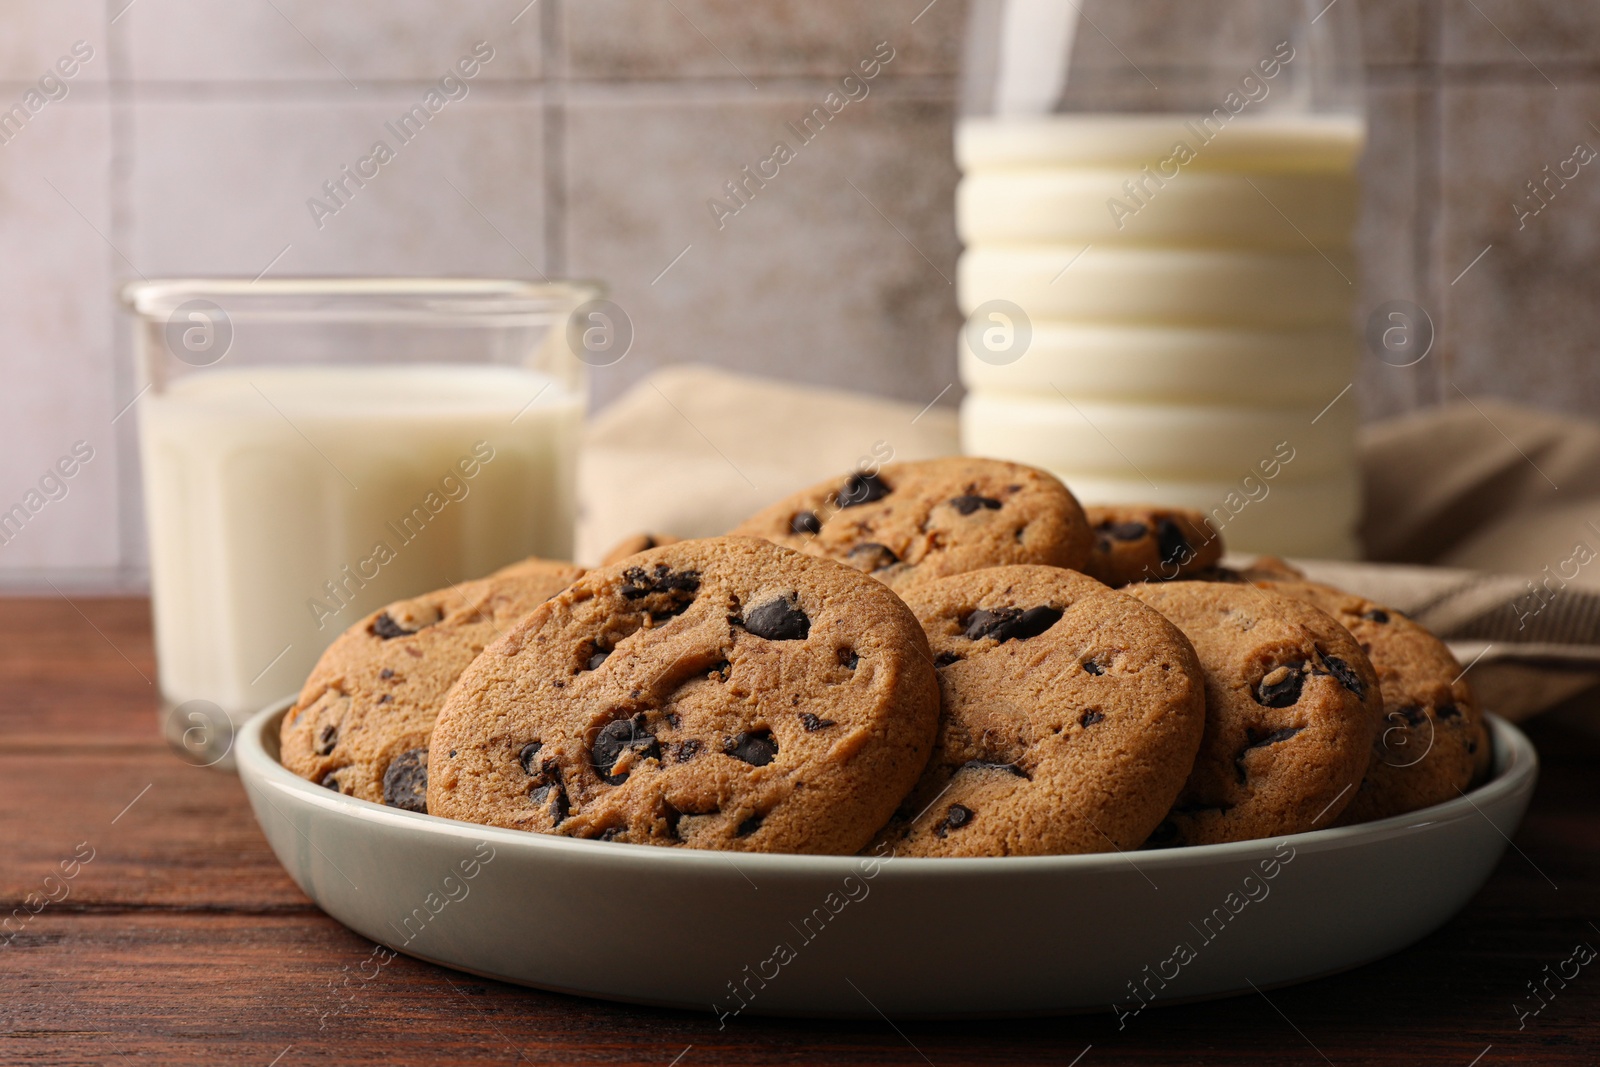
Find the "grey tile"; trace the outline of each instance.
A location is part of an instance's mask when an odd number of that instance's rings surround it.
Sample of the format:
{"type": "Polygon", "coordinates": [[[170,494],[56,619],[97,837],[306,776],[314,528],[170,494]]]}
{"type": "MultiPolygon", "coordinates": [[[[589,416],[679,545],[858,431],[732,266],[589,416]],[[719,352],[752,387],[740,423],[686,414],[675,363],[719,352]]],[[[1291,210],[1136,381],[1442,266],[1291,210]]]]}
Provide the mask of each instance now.
{"type": "Polygon", "coordinates": [[[789,128],[821,100],[822,90],[806,95],[733,99],[679,94],[677,99],[585,102],[570,108],[567,133],[568,207],[566,222],[572,274],[603,278],[634,321],[637,338],[630,358],[596,375],[596,399],[606,400],[657,365],[703,361],[749,373],[854,389],[926,403],[955,381],[956,308],[952,279],[957,248],[953,222],[952,106],[948,101],[892,99],[881,93],[848,105],[807,145],[789,128]],[[731,216],[716,220],[709,203],[733,204],[724,185],[770,156],[781,139],[796,156],[731,216]]]}
{"type": "Polygon", "coordinates": [[[107,106],[67,102],[40,114],[21,136],[0,150],[0,228],[6,235],[8,253],[0,263],[0,413],[0,513],[20,503],[34,512],[19,532],[10,531],[0,549],[0,571],[8,577],[35,569],[112,568],[118,563],[117,476],[111,358],[112,257],[104,235],[111,233],[109,112],[107,106]],[[93,456],[61,487],[40,480],[82,440],[93,456]]]}
{"type": "Polygon", "coordinates": [[[1589,123],[1600,111],[1600,87],[1573,87],[1556,94],[1543,85],[1446,88],[1444,100],[1443,201],[1437,247],[1444,313],[1441,341],[1454,383],[1468,393],[1486,393],[1590,415],[1600,404],[1600,376],[1595,370],[1594,339],[1600,331],[1600,308],[1592,296],[1600,287],[1600,158],[1584,167],[1536,214],[1520,221],[1519,211],[1535,205],[1525,183],[1545,177],[1544,166],[1558,170],[1580,142],[1600,150],[1600,134],[1589,123]]]}
{"type": "MultiPolygon", "coordinates": [[[[1538,63],[1548,61],[1592,62],[1600,52],[1600,7],[1585,0],[1473,0],[1472,4],[1452,1],[1442,4],[1442,59],[1449,64],[1500,64],[1531,69],[1538,63]]],[[[1558,70],[1551,73],[1559,84],[1564,81],[1558,70]]]]}
{"type": "MultiPolygon", "coordinates": [[[[1427,305],[1427,290],[1419,248],[1419,222],[1424,207],[1419,202],[1419,170],[1426,164],[1422,122],[1430,91],[1413,88],[1373,86],[1368,93],[1369,141],[1361,167],[1362,213],[1356,236],[1361,271],[1358,326],[1392,300],[1427,305]]],[[[1377,419],[1409,410],[1427,395],[1435,364],[1424,361],[1409,367],[1394,366],[1378,357],[1364,345],[1357,390],[1364,418],[1377,419]]]]}
{"type": "MultiPolygon", "coordinates": [[[[35,82],[48,73],[61,74],[56,64],[64,58],[71,60],[73,46],[82,41],[92,55],[82,64],[67,63],[63,69],[77,68],[68,81],[68,93],[77,84],[106,81],[108,74],[106,47],[106,5],[104,0],[51,0],[47,4],[31,0],[0,0],[0,25],[5,29],[0,35],[0,82],[35,82]]],[[[7,88],[7,107],[20,95],[20,89],[7,88]]]]}
{"type": "Polygon", "coordinates": [[[372,80],[439,80],[484,41],[493,52],[475,78],[493,80],[537,77],[541,68],[539,7],[521,13],[525,0],[368,0],[333,4],[304,0],[250,0],[231,4],[198,0],[139,0],[116,24],[134,80],[171,82],[348,81],[361,86],[372,80]]]}
{"type": "Polygon", "coordinates": [[[1359,9],[1361,18],[1363,47],[1367,64],[1376,66],[1416,64],[1430,53],[1422,0],[1363,0],[1359,9]]]}
{"type": "Polygon", "coordinates": [[[965,0],[887,0],[862,5],[852,0],[772,0],[759,4],[725,0],[559,0],[569,75],[586,79],[747,78],[758,84],[767,78],[800,75],[841,77],[872,56],[877,43],[887,41],[897,52],[889,68],[895,75],[954,74],[959,64],[959,44],[965,17],[965,0]]]}
{"type": "Polygon", "coordinates": [[[223,273],[253,276],[270,265],[276,273],[473,273],[536,276],[543,268],[542,108],[536,99],[512,102],[477,94],[447,105],[408,143],[402,143],[389,126],[421,98],[415,90],[365,91],[352,102],[143,103],[134,107],[129,198],[134,230],[129,254],[145,274],[223,273]],[[357,169],[381,139],[395,154],[361,188],[346,182],[347,194],[335,201],[322,188],[346,167],[357,169]],[[313,210],[314,199],[335,212],[313,210]]]}

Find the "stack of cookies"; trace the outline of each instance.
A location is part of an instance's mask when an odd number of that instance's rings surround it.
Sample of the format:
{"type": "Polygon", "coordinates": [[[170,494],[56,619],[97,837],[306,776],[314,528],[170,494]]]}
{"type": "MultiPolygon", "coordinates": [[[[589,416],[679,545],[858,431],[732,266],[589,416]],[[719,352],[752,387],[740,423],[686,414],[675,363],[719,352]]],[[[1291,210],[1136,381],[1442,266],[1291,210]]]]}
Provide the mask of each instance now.
{"type": "Polygon", "coordinates": [[[282,763],[292,771],[350,796],[450,819],[572,837],[676,847],[825,854],[874,849],[925,857],[1085,853],[1236,841],[1393,816],[1453,798],[1488,771],[1488,735],[1459,665],[1439,640],[1388,607],[1311,582],[1275,560],[1241,572],[1219,566],[1223,546],[1199,514],[1162,507],[1083,508],[1053,475],[1015,463],[955,457],[860,471],[777,502],[723,537],[691,541],[642,534],[617,547],[596,570],[537,560],[378,611],[334,641],[282,722],[282,763]]]}

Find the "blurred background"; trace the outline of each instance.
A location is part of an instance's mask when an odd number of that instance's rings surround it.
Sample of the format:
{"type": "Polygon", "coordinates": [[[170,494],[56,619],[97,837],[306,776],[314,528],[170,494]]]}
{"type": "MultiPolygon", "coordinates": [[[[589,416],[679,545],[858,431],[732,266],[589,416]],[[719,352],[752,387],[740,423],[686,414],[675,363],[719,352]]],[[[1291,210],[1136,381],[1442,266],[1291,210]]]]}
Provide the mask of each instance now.
{"type": "MultiPolygon", "coordinates": [[[[691,361],[946,407],[957,403],[953,129],[965,9],[963,0],[766,0],[387,0],[329,4],[298,0],[0,0],[0,512],[21,498],[79,440],[94,452],[43,523],[0,545],[0,589],[140,589],[145,553],[131,403],[137,390],[118,285],[146,276],[389,273],[603,278],[636,327],[631,355],[593,376],[596,407],[659,367],[691,361]],[[861,101],[855,101],[734,215],[710,209],[726,187],[884,41],[893,55],[861,101]],[[364,185],[345,178],[393,123],[481,42],[490,55],[364,185]]],[[[1367,359],[1357,389],[1368,421],[1436,404],[1464,391],[1582,415],[1596,409],[1600,371],[1588,354],[1600,315],[1600,175],[1591,167],[1535,201],[1529,187],[1600,138],[1600,6],[1580,0],[1364,0],[1371,128],[1360,239],[1362,313],[1398,298],[1423,305],[1439,331],[1431,358],[1404,369],[1367,359]]],[[[1140,33],[1138,2],[1117,34],[1140,33]]]]}

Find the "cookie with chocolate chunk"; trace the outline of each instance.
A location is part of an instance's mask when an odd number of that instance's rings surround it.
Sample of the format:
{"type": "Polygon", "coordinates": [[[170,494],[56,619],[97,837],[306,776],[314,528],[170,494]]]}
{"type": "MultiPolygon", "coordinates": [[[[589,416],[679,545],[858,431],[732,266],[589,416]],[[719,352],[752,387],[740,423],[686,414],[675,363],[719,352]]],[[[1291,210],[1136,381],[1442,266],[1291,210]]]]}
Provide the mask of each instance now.
{"type": "Polygon", "coordinates": [[[1152,846],[1209,844],[1289,834],[1332,826],[1353,799],[1367,767],[1382,707],[1377,675],[1358,643],[1335,619],[1303,602],[1247,584],[1182,581],[1128,586],[1126,590],[1167,617],[1189,638],[1205,673],[1206,727],[1199,754],[1175,806],[1149,842],[1152,846]]]}
{"type": "Polygon", "coordinates": [[[424,812],[428,745],[435,720],[449,687],[482,649],[526,614],[576,580],[584,571],[570,564],[534,559],[521,561],[492,575],[391,604],[363,619],[335,639],[317,663],[280,727],[281,762],[294,773],[352,797],[424,812]]]}
{"type": "Polygon", "coordinates": [[[516,829],[627,843],[748,851],[852,854],[887,820],[922,771],[938,724],[938,689],[927,641],[910,610],[887,588],[834,561],[810,557],[755,538],[725,537],[664,546],[590,572],[491,645],[462,675],[439,717],[430,750],[428,808],[436,815],[516,829]]]}
{"type": "Polygon", "coordinates": [[[1223,555],[1223,539],[1209,528],[1202,513],[1195,510],[1144,505],[1088,506],[1085,513],[1096,537],[1093,552],[1083,571],[1111,587],[1119,587],[1136,582],[1166,581],[1195,576],[1216,565],[1223,555]]]}
{"type": "Polygon", "coordinates": [[[899,590],[920,581],[1006,564],[1037,564],[1082,569],[1089,557],[1092,538],[1081,507],[1063,484],[1048,472],[1013,463],[967,456],[887,465],[874,472],[859,471],[797,493],[759,512],[731,531],[735,535],[759,537],[808,554],[836,559],[899,590]]]}
{"type": "Polygon", "coordinates": [[[1204,679],[1192,648],[1174,626],[1148,606],[1079,573],[1048,567],[1007,565],[919,584],[903,594],[927,633],[938,664],[942,709],[938,741],[917,786],[880,838],[902,856],[987,856],[1089,853],[1138,848],[1168,813],[1192,766],[1205,724],[1204,679]]]}
{"type": "Polygon", "coordinates": [[[655,548],[677,543],[681,539],[672,535],[646,532],[632,535],[614,545],[605,553],[600,562],[599,566],[608,566],[634,555],[655,548]]]}
{"type": "Polygon", "coordinates": [[[1383,721],[1376,738],[1367,774],[1340,821],[1347,824],[1385,818],[1454,799],[1488,768],[1490,746],[1485,724],[1461,665],[1442,641],[1394,609],[1326,585],[1302,581],[1261,581],[1259,586],[1315,606],[1341,622],[1367,653],[1377,673],[1383,701],[1383,721]]]}

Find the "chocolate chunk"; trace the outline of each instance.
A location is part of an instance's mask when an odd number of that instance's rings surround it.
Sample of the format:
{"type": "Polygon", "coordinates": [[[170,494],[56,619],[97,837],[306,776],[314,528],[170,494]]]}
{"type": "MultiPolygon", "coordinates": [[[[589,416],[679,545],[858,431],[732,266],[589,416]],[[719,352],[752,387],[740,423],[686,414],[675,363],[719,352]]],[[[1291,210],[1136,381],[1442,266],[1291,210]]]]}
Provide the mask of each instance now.
{"type": "Polygon", "coordinates": [[[1365,620],[1381,624],[1387,624],[1390,620],[1390,616],[1388,612],[1381,609],[1374,609],[1364,613],[1361,617],[1365,620]]]}
{"type": "Polygon", "coordinates": [[[598,734],[591,750],[591,761],[598,775],[607,783],[615,785],[626,781],[629,771],[614,776],[611,771],[627,751],[635,754],[635,762],[650,758],[660,759],[660,746],[656,738],[642,729],[643,724],[637,720],[617,719],[607,724],[598,734]]]}
{"type": "Polygon", "coordinates": [[[1283,708],[1291,706],[1299,700],[1304,680],[1303,670],[1304,664],[1293,664],[1277,668],[1266,675],[1258,686],[1254,695],[1257,703],[1270,708],[1283,708]]]}
{"type": "Polygon", "coordinates": [[[322,787],[330,789],[336,792],[342,792],[342,788],[337,776],[338,770],[327,772],[319,782],[322,787]]]}
{"type": "Polygon", "coordinates": [[[859,662],[859,656],[853,648],[846,647],[838,650],[837,654],[838,662],[847,669],[855,670],[859,662]]]}
{"type": "Polygon", "coordinates": [[[1000,500],[970,494],[966,494],[951,499],[950,503],[962,516],[969,516],[981,509],[998,510],[1003,506],[1000,500]]]}
{"type": "Polygon", "coordinates": [[[408,630],[402,627],[386,612],[382,612],[371,625],[370,632],[381,639],[387,640],[412,634],[417,631],[408,630]]]}
{"type": "Polygon", "coordinates": [[[394,677],[395,673],[391,668],[383,668],[379,673],[378,677],[383,680],[388,680],[394,677]]]}
{"type": "Polygon", "coordinates": [[[569,804],[564,787],[559,782],[549,782],[532,788],[528,795],[531,803],[536,806],[545,808],[552,817],[554,825],[558,825],[565,820],[569,812],[569,804]]]}
{"type": "Polygon", "coordinates": [[[1012,639],[1026,640],[1044,633],[1062,617],[1063,611],[1046,605],[1025,610],[1002,608],[991,611],[980,609],[972,613],[964,622],[966,638],[975,641],[987,637],[993,637],[1001,643],[1012,639]]]}
{"type": "MultiPolygon", "coordinates": [[[[731,675],[731,663],[725,659],[711,666],[708,670],[707,676],[721,682],[726,682],[731,675]]],[[[676,726],[675,721],[672,725],[676,726]]]]}
{"type": "Polygon", "coordinates": [[[967,761],[957,771],[979,770],[1000,770],[1025,779],[1029,777],[1017,764],[976,759],[967,761]]]}
{"type": "Polygon", "coordinates": [[[780,597],[752,609],[745,614],[743,625],[750,634],[769,640],[802,640],[808,636],[810,625],[809,617],[790,598],[780,597]]]}
{"type": "Polygon", "coordinates": [[[604,663],[611,653],[611,650],[603,649],[598,649],[587,658],[585,669],[589,671],[593,671],[597,669],[604,663]]]}
{"type": "Polygon", "coordinates": [[[1079,722],[1082,727],[1087,727],[1105,720],[1105,715],[1101,712],[1097,710],[1088,710],[1080,717],[1079,722]]]}
{"type": "Polygon", "coordinates": [[[636,566],[628,568],[623,575],[624,585],[620,591],[626,600],[637,600],[654,595],[665,595],[669,605],[664,609],[653,609],[652,614],[669,616],[680,613],[692,603],[700,584],[700,575],[693,571],[675,572],[666,564],[660,563],[651,570],[636,566]]]}
{"type": "Polygon", "coordinates": [[[385,804],[417,813],[426,813],[427,772],[428,748],[418,747],[400,754],[391,761],[383,776],[383,796],[385,804]]]}
{"type": "Polygon", "coordinates": [[[942,668],[960,661],[964,658],[952,652],[941,652],[936,657],[934,663],[936,668],[942,668]]]}
{"type": "Polygon", "coordinates": [[[816,534],[820,533],[822,526],[821,520],[814,511],[802,511],[792,517],[790,523],[790,532],[794,534],[816,534]]]}
{"type": "Polygon", "coordinates": [[[852,565],[870,572],[885,569],[899,562],[899,556],[886,546],[878,543],[865,543],[854,547],[846,554],[852,565]]]}
{"type": "Polygon", "coordinates": [[[1419,725],[1426,719],[1426,714],[1422,708],[1415,706],[1407,706],[1387,712],[1386,718],[1392,719],[1396,716],[1403,718],[1408,726],[1414,727],[1419,725]]]}
{"type": "Polygon", "coordinates": [[[314,753],[319,756],[327,756],[337,744],[338,730],[336,724],[329,724],[322,727],[318,735],[314,753]]]}
{"type": "Polygon", "coordinates": [[[1447,704],[1436,707],[1436,717],[1440,720],[1444,720],[1459,717],[1461,714],[1459,708],[1452,704],[1447,704]]]}
{"type": "Polygon", "coordinates": [[[778,751],[778,744],[768,730],[743,733],[723,744],[725,754],[754,766],[765,766],[774,759],[778,751]]]}
{"type": "Polygon", "coordinates": [[[1323,660],[1329,671],[1338,681],[1345,688],[1361,699],[1365,699],[1365,686],[1358,674],[1348,663],[1341,659],[1331,656],[1324,655],[1323,660]]]}
{"type": "Polygon", "coordinates": [[[835,720],[823,719],[810,712],[803,712],[799,715],[806,732],[815,732],[836,725],[835,720]]]}
{"type": "Polygon", "coordinates": [[[695,739],[690,739],[682,742],[676,746],[675,757],[678,762],[687,762],[696,756],[702,747],[702,742],[695,739]]]}
{"type": "Polygon", "coordinates": [[[889,494],[891,490],[876,474],[865,472],[856,472],[847,478],[838,497],[838,504],[842,509],[858,506],[878,500],[889,494]]]}
{"type": "Polygon", "coordinates": [[[391,694],[387,693],[380,695],[375,704],[381,705],[386,704],[391,702],[393,698],[391,694]]]}
{"type": "Polygon", "coordinates": [[[735,837],[742,838],[754,833],[760,828],[764,820],[764,814],[756,812],[739,823],[735,831],[735,837]]]}
{"type": "Polygon", "coordinates": [[[1247,781],[1247,772],[1244,761],[1248,753],[1252,750],[1262,748],[1288,740],[1302,731],[1303,727],[1291,727],[1269,732],[1263,732],[1252,729],[1247,729],[1247,744],[1235,757],[1235,765],[1238,781],[1242,784],[1247,781]]]}
{"type": "Polygon", "coordinates": [[[1157,525],[1158,546],[1161,564],[1171,566],[1186,564],[1194,558],[1195,552],[1180,526],[1169,519],[1161,519],[1157,525]]]}
{"type": "Polygon", "coordinates": [[[542,742],[532,741],[523,746],[519,753],[518,760],[524,772],[530,776],[535,776],[533,760],[542,748],[542,742]]]}
{"type": "Polygon", "coordinates": [[[1149,529],[1146,524],[1139,522],[1111,523],[1101,528],[1110,538],[1120,541],[1129,542],[1141,540],[1149,535],[1149,529]]]}
{"type": "Polygon", "coordinates": [[[627,828],[622,826],[615,826],[606,829],[598,836],[598,840],[608,842],[615,841],[621,837],[626,833],[627,828]]]}
{"type": "Polygon", "coordinates": [[[948,831],[965,825],[970,822],[974,814],[972,810],[960,804],[953,804],[947,811],[944,819],[935,830],[935,835],[941,838],[945,837],[948,831]]]}
{"type": "Polygon", "coordinates": [[[1093,659],[1089,659],[1082,662],[1081,666],[1089,674],[1095,676],[1103,676],[1106,668],[1097,661],[1093,659]]]}

